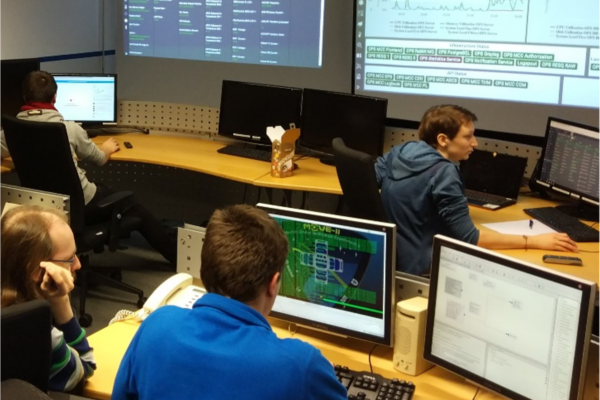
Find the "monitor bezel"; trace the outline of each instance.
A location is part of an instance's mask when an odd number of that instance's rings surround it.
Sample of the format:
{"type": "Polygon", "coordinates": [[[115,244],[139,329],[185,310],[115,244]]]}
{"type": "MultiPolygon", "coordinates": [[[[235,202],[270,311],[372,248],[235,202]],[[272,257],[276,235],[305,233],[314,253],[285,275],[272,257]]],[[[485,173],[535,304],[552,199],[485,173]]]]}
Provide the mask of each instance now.
{"type": "MultiPolygon", "coordinates": [[[[361,95],[317,89],[305,88],[303,93],[302,102],[302,133],[299,139],[299,145],[305,148],[333,156],[333,149],[332,142],[334,138],[341,137],[345,142],[348,147],[365,152],[374,157],[383,156],[383,145],[385,133],[387,113],[388,99],[379,97],[361,95]],[[344,136],[343,132],[333,132],[327,145],[318,144],[310,141],[312,136],[310,132],[312,121],[306,117],[305,102],[308,95],[326,96],[332,99],[337,97],[342,98],[353,98],[359,101],[371,101],[380,107],[382,124],[380,132],[365,132],[365,143],[373,143],[371,148],[359,145],[353,142],[354,138],[349,138],[344,136]],[[309,125],[306,121],[310,121],[309,125]]],[[[325,110],[331,111],[329,108],[319,107],[325,110]]]]}
{"type": "Polygon", "coordinates": [[[558,193],[562,195],[567,196],[574,200],[579,200],[592,205],[598,207],[599,203],[599,198],[583,193],[572,188],[570,188],[544,180],[541,178],[550,134],[551,123],[554,122],[570,125],[574,127],[588,130],[599,133],[599,128],[575,122],[553,117],[549,117],[547,123],[542,151],[541,150],[539,165],[536,169],[534,178],[536,183],[545,189],[551,190],[554,193],[558,193]]]}
{"type": "Polygon", "coordinates": [[[440,252],[443,246],[499,264],[505,265],[510,268],[577,289],[582,292],[581,308],[584,312],[580,313],[579,319],[573,372],[569,399],[578,399],[582,395],[585,376],[585,371],[591,334],[596,288],[595,283],[529,263],[515,258],[510,257],[441,235],[434,235],[427,322],[425,337],[424,355],[425,359],[454,373],[461,376],[479,386],[515,400],[528,400],[524,396],[475,374],[432,354],[433,332],[435,325],[435,305],[437,294],[440,252]]]}
{"type": "Polygon", "coordinates": [[[385,285],[386,295],[384,299],[384,327],[385,331],[383,337],[366,334],[302,318],[272,311],[269,316],[282,321],[291,323],[311,329],[339,336],[352,338],[389,347],[393,346],[394,335],[396,270],[395,266],[396,260],[396,225],[391,223],[366,220],[331,214],[259,203],[256,207],[263,210],[269,214],[278,214],[298,218],[319,219],[326,223],[351,225],[363,229],[384,229],[390,244],[387,248],[386,258],[390,262],[385,266],[389,268],[385,285]]]}
{"type": "MultiPolygon", "coordinates": [[[[223,127],[223,122],[229,118],[227,109],[224,105],[224,98],[223,94],[225,90],[226,85],[238,85],[240,86],[261,88],[264,90],[281,90],[290,92],[298,95],[298,102],[295,112],[296,121],[287,121],[288,126],[281,126],[286,130],[290,128],[289,124],[294,123],[296,127],[300,127],[301,119],[301,110],[302,88],[287,86],[276,85],[242,81],[228,80],[222,80],[219,110],[218,136],[224,137],[243,142],[261,145],[267,145],[271,146],[271,141],[266,132],[266,125],[264,132],[260,132],[258,137],[253,138],[254,132],[241,131],[235,132],[228,127],[223,127]]],[[[236,119],[234,114],[231,119],[236,119]]]]}
{"type": "MultiPolygon", "coordinates": [[[[90,120],[72,120],[75,122],[79,123],[83,125],[98,125],[106,123],[107,124],[114,124],[118,122],[118,99],[117,101],[118,83],[117,74],[113,73],[61,73],[57,72],[55,73],[51,73],[55,80],[62,77],[88,77],[92,78],[96,77],[103,78],[112,77],[114,80],[113,86],[114,90],[113,115],[113,119],[111,120],[106,119],[90,120]]],[[[61,110],[59,108],[58,111],[62,114],[61,110]]]]}

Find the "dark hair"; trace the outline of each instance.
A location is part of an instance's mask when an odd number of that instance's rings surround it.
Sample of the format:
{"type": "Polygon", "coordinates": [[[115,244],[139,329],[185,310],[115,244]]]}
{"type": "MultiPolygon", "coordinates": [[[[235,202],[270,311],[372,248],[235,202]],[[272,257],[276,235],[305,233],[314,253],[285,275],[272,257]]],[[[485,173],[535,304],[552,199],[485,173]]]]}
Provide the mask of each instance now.
{"type": "Polygon", "coordinates": [[[39,102],[50,103],[57,92],[57,85],[53,76],[45,71],[32,71],[24,78],[22,89],[25,102],[39,102]]]}
{"type": "Polygon", "coordinates": [[[437,137],[439,133],[444,133],[448,138],[452,140],[460,130],[461,126],[471,122],[477,121],[476,115],[470,111],[457,105],[440,105],[429,108],[422,117],[418,132],[419,138],[435,148],[437,148],[437,137]]]}
{"type": "Polygon", "coordinates": [[[248,205],[236,205],[214,212],[207,227],[201,257],[201,279],[208,292],[220,294],[245,303],[255,300],[259,296],[260,290],[266,286],[277,272],[282,272],[288,253],[288,240],[279,224],[264,211],[248,205]]]}
{"type": "Polygon", "coordinates": [[[1,278],[1,308],[41,297],[35,277],[41,269],[40,263],[51,258],[54,251],[54,245],[49,232],[51,227],[57,220],[67,222],[64,213],[51,209],[46,209],[36,206],[20,206],[8,211],[2,218],[0,222],[1,228],[1,278]]]}

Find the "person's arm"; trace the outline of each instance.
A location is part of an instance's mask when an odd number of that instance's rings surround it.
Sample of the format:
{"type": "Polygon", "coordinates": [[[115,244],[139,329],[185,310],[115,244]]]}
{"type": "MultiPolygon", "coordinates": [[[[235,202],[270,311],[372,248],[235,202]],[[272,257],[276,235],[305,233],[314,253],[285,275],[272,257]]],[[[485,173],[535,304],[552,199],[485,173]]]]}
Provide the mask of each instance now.
{"type": "Polygon", "coordinates": [[[49,388],[54,391],[69,391],[75,388],[77,384],[93,375],[96,365],[92,349],[88,343],[85,332],[80,326],[73,312],[68,295],[74,286],[74,280],[71,271],[50,262],[42,262],[41,266],[45,272],[40,287],[43,297],[48,300],[53,317],[54,323],[51,333],[51,342],[52,346],[49,388]]]}
{"type": "Polygon", "coordinates": [[[119,145],[114,138],[109,138],[99,146],[90,140],[86,131],[78,125],[71,121],[65,122],[69,136],[69,140],[78,159],[84,161],[88,161],[100,166],[105,164],[113,153],[119,150],[119,145]]]}
{"type": "Polygon", "coordinates": [[[333,366],[327,359],[325,359],[319,350],[314,349],[311,356],[310,369],[304,378],[304,387],[307,388],[307,400],[346,400],[348,395],[347,390],[337,379],[333,366]]]}
{"type": "Polygon", "coordinates": [[[101,164],[105,164],[109,159],[112,154],[116,152],[120,149],[118,142],[113,138],[112,137],[103,142],[100,146],[100,150],[104,153],[105,157],[104,162],[101,164]]]}
{"type": "Polygon", "coordinates": [[[137,344],[139,336],[142,334],[143,328],[143,324],[135,335],[128,347],[120,363],[114,383],[111,396],[111,400],[137,400],[139,396],[137,389],[134,384],[135,380],[133,378],[133,359],[137,349],[137,344]]]}
{"type": "Polygon", "coordinates": [[[541,249],[568,252],[578,252],[577,244],[564,233],[550,233],[531,236],[525,235],[513,235],[503,234],[493,231],[485,230],[481,230],[479,234],[479,239],[476,245],[490,249],[541,249]]]}

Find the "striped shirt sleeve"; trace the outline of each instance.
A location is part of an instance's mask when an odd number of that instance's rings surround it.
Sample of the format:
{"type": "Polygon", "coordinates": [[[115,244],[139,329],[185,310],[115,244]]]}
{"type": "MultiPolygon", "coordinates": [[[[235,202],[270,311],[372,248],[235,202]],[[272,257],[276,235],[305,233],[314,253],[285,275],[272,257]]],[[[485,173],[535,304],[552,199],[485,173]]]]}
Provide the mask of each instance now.
{"type": "Polygon", "coordinates": [[[81,328],[74,316],[70,321],[63,325],[52,327],[52,346],[49,389],[53,391],[69,391],[75,388],[80,381],[86,380],[93,375],[96,365],[93,354],[93,349],[89,346],[86,335],[85,330],[81,328]]]}

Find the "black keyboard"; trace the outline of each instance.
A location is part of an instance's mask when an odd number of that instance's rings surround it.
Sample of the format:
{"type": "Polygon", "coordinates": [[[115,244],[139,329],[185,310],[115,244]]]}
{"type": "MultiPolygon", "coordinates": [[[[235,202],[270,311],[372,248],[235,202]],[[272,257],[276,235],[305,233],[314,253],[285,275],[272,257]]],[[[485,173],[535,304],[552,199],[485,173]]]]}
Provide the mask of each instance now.
{"type": "Polygon", "coordinates": [[[412,400],[415,390],[415,385],[409,381],[394,379],[390,380],[383,377],[381,375],[367,372],[358,372],[350,370],[348,367],[337,365],[334,368],[339,381],[348,389],[348,399],[357,400],[385,400],[389,399],[406,400],[412,400]]]}
{"type": "Polygon", "coordinates": [[[505,197],[482,192],[465,189],[465,195],[467,198],[469,204],[479,205],[482,206],[490,204],[503,207],[517,203],[515,199],[505,197]]]}
{"type": "Polygon", "coordinates": [[[267,150],[253,148],[249,147],[237,146],[226,146],[217,150],[218,153],[236,156],[267,162],[271,162],[272,157],[272,153],[271,149],[267,150]]]}
{"type": "Polygon", "coordinates": [[[566,233],[571,239],[577,242],[599,242],[599,232],[593,228],[583,223],[576,218],[568,215],[553,207],[544,207],[538,208],[524,209],[524,212],[528,215],[536,219],[557,231],[566,233]]]}

